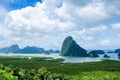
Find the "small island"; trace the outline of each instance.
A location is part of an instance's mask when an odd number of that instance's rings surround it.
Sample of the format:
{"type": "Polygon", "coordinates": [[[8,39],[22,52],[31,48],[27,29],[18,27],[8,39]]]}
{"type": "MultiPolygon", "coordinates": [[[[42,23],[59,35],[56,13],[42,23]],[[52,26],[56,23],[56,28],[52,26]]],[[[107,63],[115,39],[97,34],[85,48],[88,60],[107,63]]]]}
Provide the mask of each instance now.
{"type": "Polygon", "coordinates": [[[109,57],[106,53],[103,57],[104,58],[110,58],[110,55],[109,57]]]}
{"type": "Polygon", "coordinates": [[[89,53],[89,57],[99,57],[99,56],[96,51],[90,51],[89,53]]]}

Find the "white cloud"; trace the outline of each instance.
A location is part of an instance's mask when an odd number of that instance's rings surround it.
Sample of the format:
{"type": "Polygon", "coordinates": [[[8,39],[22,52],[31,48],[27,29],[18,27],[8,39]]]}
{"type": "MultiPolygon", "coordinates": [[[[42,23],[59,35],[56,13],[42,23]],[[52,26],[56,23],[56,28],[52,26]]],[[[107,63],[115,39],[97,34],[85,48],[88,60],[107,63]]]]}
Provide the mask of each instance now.
{"type": "MultiPolygon", "coordinates": [[[[20,34],[19,31],[21,31],[25,34],[27,34],[23,32],[32,32],[38,34],[38,32],[40,32],[44,34],[46,33],[61,32],[66,32],[70,30],[80,30],[81,28],[90,27],[97,24],[98,25],[102,23],[104,21],[109,19],[110,15],[106,10],[105,5],[102,1],[88,1],[90,0],[82,1],[81,5],[84,4],[84,6],[75,7],[75,3],[76,4],[80,2],[78,1],[73,4],[71,2],[67,1],[64,1],[63,5],[59,8],[56,7],[56,5],[60,2],[55,0],[49,1],[50,0],[46,0],[41,4],[42,3],[37,3],[35,7],[27,7],[20,10],[13,11],[9,13],[8,14],[7,19],[6,17],[6,22],[7,26],[10,30],[14,30],[18,33],[16,34],[20,34]],[[12,27],[15,26],[17,27],[12,27]],[[68,2],[68,5],[67,3],[68,2]]],[[[100,30],[104,29],[101,26],[100,30]]],[[[63,0],[59,0],[61,1],[63,0]]]]}
{"type": "Polygon", "coordinates": [[[9,32],[5,27],[4,29],[3,24],[0,24],[0,41],[4,40],[8,38],[9,38],[9,32]]]}
{"type": "Polygon", "coordinates": [[[66,2],[67,3],[71,5],[73,5],[77,7],[83,7],[92,2],[92,0],[65,0],[66,2]]]}
{"type": "Polygon", "coordinates": [[[107,30],[107,26],[103,25],[102,25],[88,29],[91,30],[89,31],[93,33],[96,32],[102,32],[107,30]]]}
{"type": "Polygon", "coordinates": [[[120,30],[120,23],[115,23],[117,24],[113,24],[112,27],[112,28],[116,30],[120,30]]]}
{"type": "Polygon", "coordinates": [[[101,40],[100,43],[102,46],[106,46],[110,45],[111,41],[107,39],[103,39],[105,40],[101,40]]]}
{"type": "Polygon", "coordinates": [[[7,10],[0,6],[0,22],[4,22],[5,17],[7,13],[7,10]]]}
{"type": "Polygon", "coordinates": [[[88,26],[89,24],[89,26],[101,23],[102,22],[109,18],[109,15],[106,11],[103,3],[94,3],[96,2],[92,3],[82,8],[77,9],[76,12],[77,13],[78,13],[79,18],[82,19],[83,23],[88,25],[85,26],[88,26]]]}
{"type": "Polygon", "coordinates": [[[64,0],[63,6],[58,10],[57,8],[56,12],[58,16],[65,20],[70,20],[79,25],[86,27],[91,27],[103,24],[106,22],[110,21],[116,18],[120,17],[120,11],[118,5],[119,7],[120,3],[119,5],[120,1],[111,1],[115,4],[113,4],[110,2],[106,0],[107,1],[101,0],[75,0],[77,1],[70,0],[66,0],[65,2],[64,0]]]}
{"type": "Polygon", "coordinates": [[[46,5],[48,4],[42,3],[44,4],[36,3],[38,4],[34,7],[27,7],[20,10],[11,11],[10,14],[9,12],[6,18],[6,26],[11,32],[12,30],[13,35],[20,36],[27,35],[32,33],[33,34],[38,34],[40,35],[52,33],[64,32],[72,30],[76,30],[76,24],[71,21],[62,21],[58,18],[53,18],[49,17],[53,14],[49,14],[52,13],[46,10],[49,6],[46,5]]]}
{"type": "Polygon", "coordinates": [[[21,46],[30,45],[34,45],[43,47],[48,48],[59,48],[60,50],[63,41],[65,37],[70,35],[82,46],[87,49],[94,48],[106,48],[111,47],[111,48],[120,46],[116,43],[119,42],[119,31],[118,31],[114,29],[119,29],[119,24],[111,23],[108,25],[104,23],[108,22],[115,18],[120,17],[119,12],[120,11],[118,8],[119,5],[114,5],[119,3],[110,4],[106,1],[100,0],[51,0],[43,0],[45,1],[41,4],[42,3],[37,3],[34,7],[28,6],[19,10],[15,10],[8,12],[8,13],[5,19],[5,23],[4,27],[0,28],[0,38],[1,36],[7,39],[5,40],[0,42],[2,44],[6,42],[8,42],[5,44],[10,44],[17,43],[21,45],[21,46]],[[113,38],[116,40],[111,39],[115,36],[117,37],[113,38]],[[62,2],[62,1],[63,1],[63,5],[62,2]]]}

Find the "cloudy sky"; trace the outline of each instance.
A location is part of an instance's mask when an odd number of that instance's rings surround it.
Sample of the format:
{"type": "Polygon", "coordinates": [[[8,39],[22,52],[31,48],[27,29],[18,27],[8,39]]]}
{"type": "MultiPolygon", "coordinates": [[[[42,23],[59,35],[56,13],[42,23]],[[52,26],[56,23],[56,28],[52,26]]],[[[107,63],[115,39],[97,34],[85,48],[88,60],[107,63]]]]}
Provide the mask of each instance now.
{"type": "Polygon", "coordinates": [[[19,44],[21,48],[27,45],[42,47],[46,49],[51,49],[49,48],[56,49],[61,49],[62,41],[63,43],[64,38],[68,36],[72,36],[77,43],[82,47],[86,49],[113,49],[120,48],[120,0],[42,0],[0,0],[0,47],[4,47],[9,46],[13,44],[19,44]]]}

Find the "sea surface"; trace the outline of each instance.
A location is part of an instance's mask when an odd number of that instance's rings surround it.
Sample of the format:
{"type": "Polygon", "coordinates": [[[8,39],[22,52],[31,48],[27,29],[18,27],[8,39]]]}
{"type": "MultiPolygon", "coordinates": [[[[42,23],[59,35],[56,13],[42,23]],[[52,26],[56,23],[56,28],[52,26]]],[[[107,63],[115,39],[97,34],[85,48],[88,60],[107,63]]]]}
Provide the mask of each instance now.
{"type": "Polygon", "coordinates": [[[118,58],[118,54],[116,53],[105,53],[109,56],[111,57],[109,58],[103,58],[104,54],[98,55],[100,56],[96,58],[88,57],[64,57],[59,55],[61,54],[56,53],[58,54],[54,53],[50,54],[51,55],[41,54],[17,54],[19,53],[16,54],[12,53],[6,54],[2,53],[1,55],[0,53],[0,56],[20,56],[24,57],[22,56],[29,57],[30,59],[31,56],[38,57],[52,57],[54,59],[61,58],[65,60],[64,62],[76,63],[89,62],[93,62],[100,61],[104,59],[116,60],[120,60],[118,58]]]}

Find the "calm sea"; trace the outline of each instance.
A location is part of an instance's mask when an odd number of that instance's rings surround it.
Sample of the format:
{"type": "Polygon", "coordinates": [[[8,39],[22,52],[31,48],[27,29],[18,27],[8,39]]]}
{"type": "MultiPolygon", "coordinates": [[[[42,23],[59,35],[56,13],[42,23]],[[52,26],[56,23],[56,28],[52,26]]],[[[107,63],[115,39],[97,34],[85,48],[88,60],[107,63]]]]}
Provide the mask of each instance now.
{"type": "MultiPolygon", "coordinates": [[[[64,62],[78,63],[86,62],[90,62],[101,61],[102,59],[106,59],[102,57],[105,55],[98,55],[100,56],[96,58],[86,57],[65,57],[58,55],[60,54],[56,54],[54,53],[49,55],[41,54],[15,54],[11,53],[7,54],[2,53],[1,55],[0,53],[0,56],[24,56],[28,57],[32,56],[39,57],[51,57],[55,59],[60,58],[64,59],[65,61],[64,62]]],[[[113,53],[108,53],[110,54],[106,53],[109,57],[110,55],[110,58],[108,59],[113,60],[119,60],[117,55],[119,54],[113,53]]]]}

